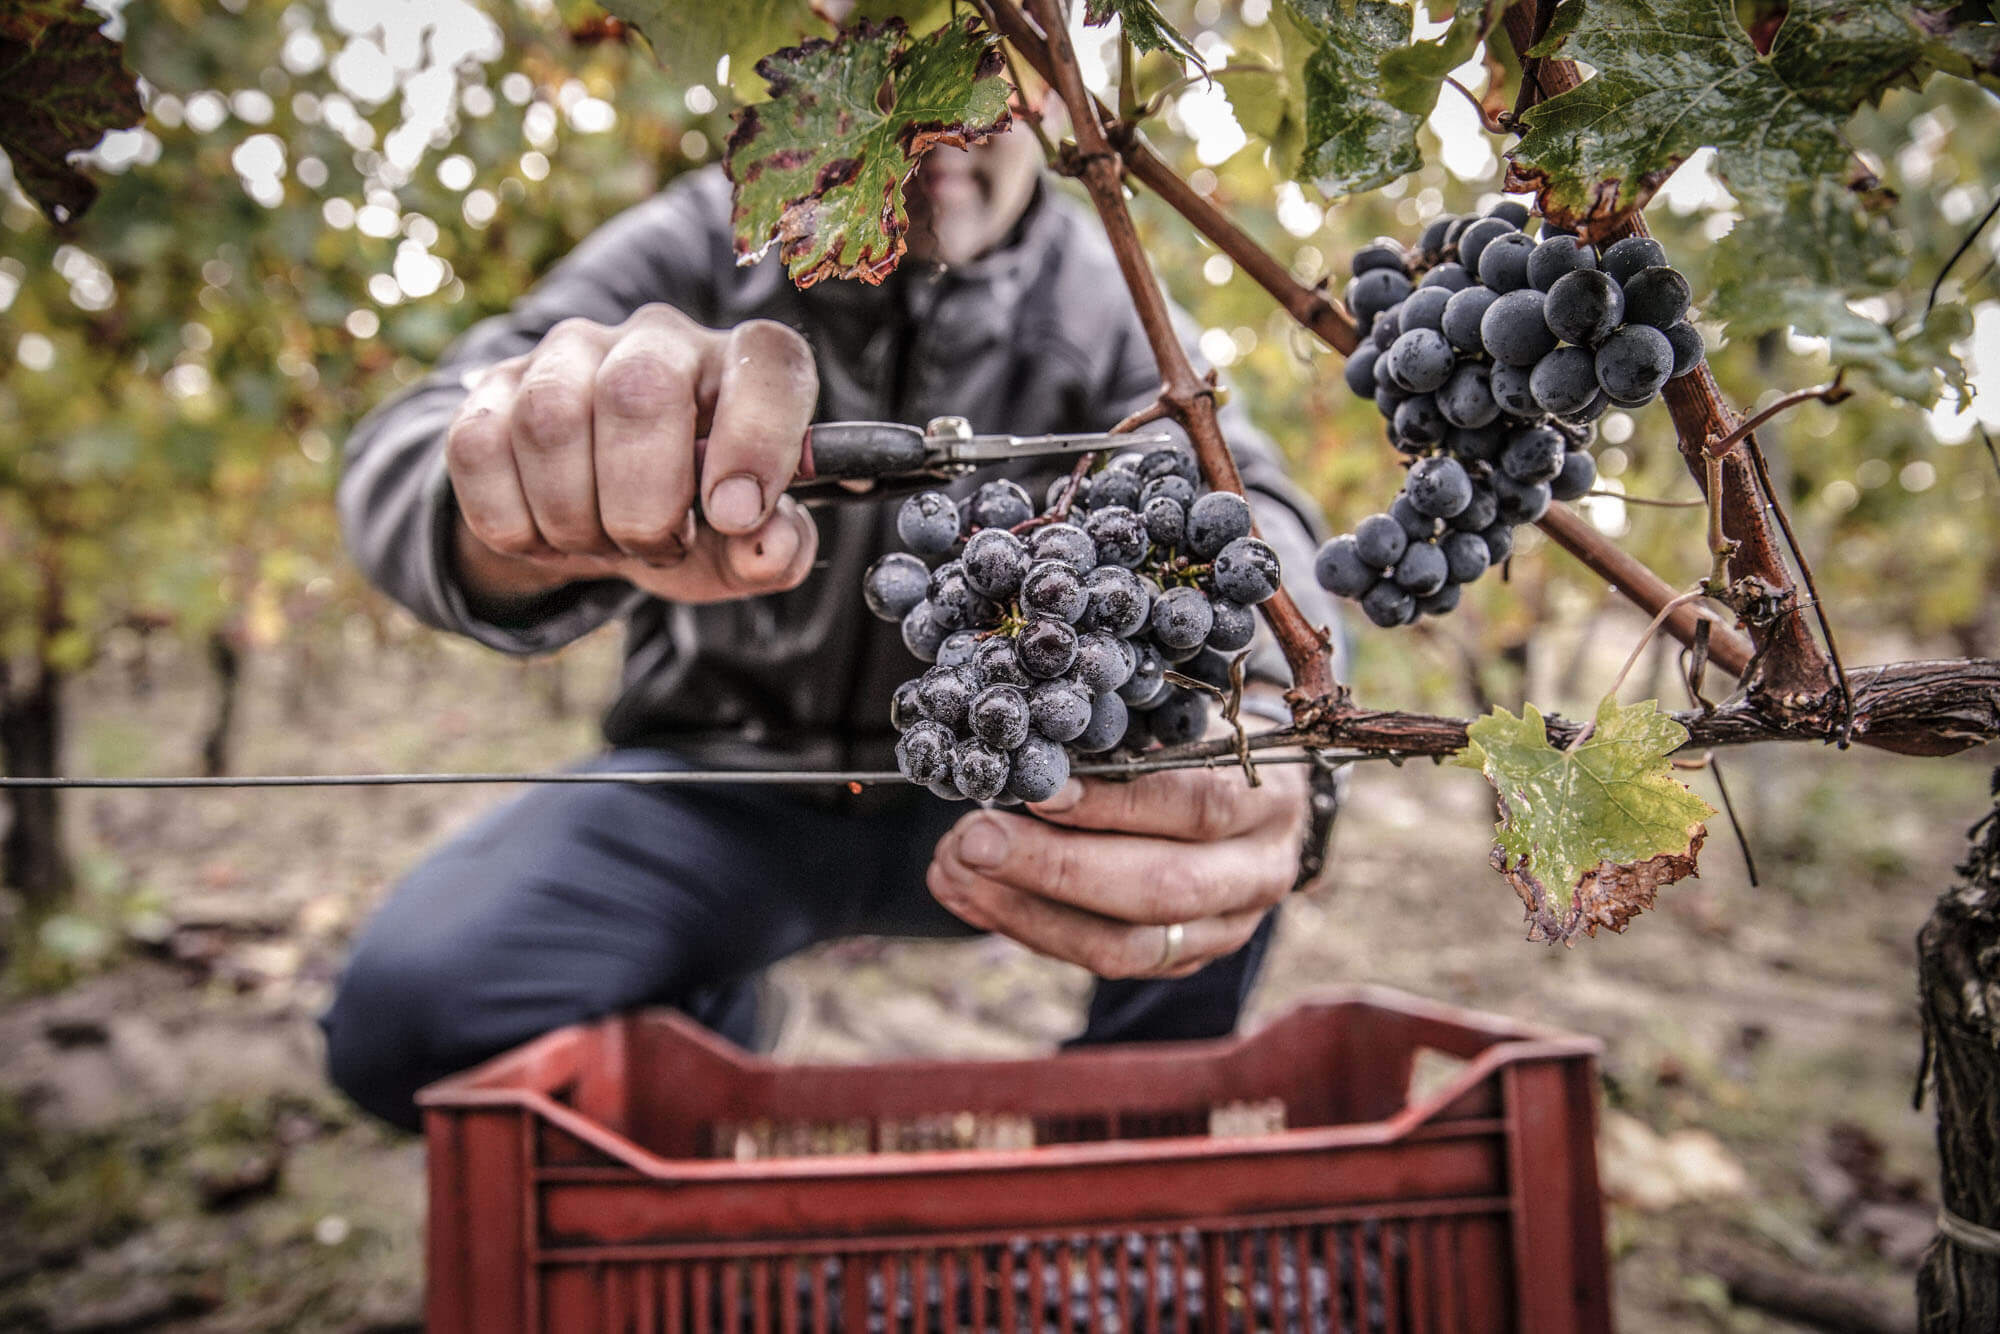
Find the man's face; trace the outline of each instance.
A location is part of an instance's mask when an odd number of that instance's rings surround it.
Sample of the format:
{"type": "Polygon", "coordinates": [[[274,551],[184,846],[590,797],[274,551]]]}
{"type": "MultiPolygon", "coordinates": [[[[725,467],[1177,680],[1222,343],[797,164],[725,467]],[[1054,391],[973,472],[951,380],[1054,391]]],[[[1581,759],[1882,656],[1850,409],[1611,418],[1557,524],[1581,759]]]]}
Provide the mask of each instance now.
{"type": "Polygon", "coordinates": [[[1033,135],[1019,128],[1018,119],[1013,127],[969,149],[938,148],[926,155],[904,190],[911,222],[906,240],[911,258],[948,265],[968,263],[991,251],[1005,239],[1030,203],[1040,168],[1041,151],[1033,135]]]}

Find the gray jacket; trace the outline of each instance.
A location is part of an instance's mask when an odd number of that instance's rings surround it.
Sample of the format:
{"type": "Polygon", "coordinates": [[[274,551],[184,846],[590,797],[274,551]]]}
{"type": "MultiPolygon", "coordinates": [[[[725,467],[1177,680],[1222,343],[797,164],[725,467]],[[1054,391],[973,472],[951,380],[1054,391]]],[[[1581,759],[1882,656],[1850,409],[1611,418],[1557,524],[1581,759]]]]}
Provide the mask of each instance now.
{"type": "MultiPolygon", "coordinates": [[[[427,623],[517,655],[553,651],[617,617],[627,622],[623,685],[602,726],[610,744],[663,746],[714,763],[882,764],[894,740],[887,709],[893,687],[919,670],[896,630],[868,615],[859,596],[862,571],[894,542],[894,502],[846,503],[818,510],[820,564],[797,590],[709,607],[672,605],[615,580],[578,584],[548,595],[514,623],[496,624],[473,615],[452,569],[453,500],[442,457],[445,431],[464,396],[464,372],[530,350],[553,324],[572,316],[615,325],[645,303],[666,302],[711,328],[770,317],[797,329],[810,343],[820,372],[820,419],[886,419],[920,424],[937,415],[963,415],[979,430],[1025,434],[1103,429],[1151,398],[1159,377],[1112,255],[1093,218],[1045,185],[1007,245],[976,263],[940,272],[909,262],[879,289],[840,280],[797,291],[775,258],[739,269],[732,253],[728,182],[717,167],[687,174],[590,235],[508,313],[479,323],[454,345],[432,375],[364,418],[346,445],[338,507],[348,547],[371,580],[427,623]]],[[[1224,427],[1242,469],[1260,528],[1284,561],[1287,585],[1315,624],[1332,624],[1333,606],[1310,577],[1320,512],[1285,476],[1271,444],[1237,411],[1225,410],[1224,427]]],[[[1038,500],[1054,470],[1025,463],[1009,469],[1038,500]]],[[[1285,678],[1266,647],[1262,670],[1285,678]]]]}

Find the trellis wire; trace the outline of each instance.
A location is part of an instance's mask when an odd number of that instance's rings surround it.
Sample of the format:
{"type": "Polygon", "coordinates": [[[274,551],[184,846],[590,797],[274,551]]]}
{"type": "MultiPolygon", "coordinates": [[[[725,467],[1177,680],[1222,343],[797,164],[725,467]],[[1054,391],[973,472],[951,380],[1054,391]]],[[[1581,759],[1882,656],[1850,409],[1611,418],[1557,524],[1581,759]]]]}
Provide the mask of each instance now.
{"type": "MultiPolygon", "coordinates": [[[[0,777],[0,789],[212,789],[301,788],[500,784],[593,784],[616,783],[657,786],[740,785],[783,786],[904,784],[910,781],[895,770],[748,770],[587,771],[290,775],[118,777],[0,777]]],[[[1237,767],[1239,760],[1232,754],[1079,765],[1070,771],[1082,777],[1114,777],[1180,769],[1237,767]]],[[[1321,762],[1337,764],[1385,756],[1363,752],[1324,750],[1317,752],[1321,762]]],[[[1303,764],[1315,762],[1310,754],[1258,755],[1257,764],[1303,764]]]]}

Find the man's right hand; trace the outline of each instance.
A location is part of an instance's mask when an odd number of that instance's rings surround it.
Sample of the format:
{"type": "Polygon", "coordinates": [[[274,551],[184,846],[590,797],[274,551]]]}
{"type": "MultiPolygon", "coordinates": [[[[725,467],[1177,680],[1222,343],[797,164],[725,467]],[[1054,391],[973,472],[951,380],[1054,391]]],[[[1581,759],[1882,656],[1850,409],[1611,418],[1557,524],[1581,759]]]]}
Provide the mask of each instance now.
{"type": "Polygon", "coordinates": [[[805,510],[787,495],[817,401],[818,379],[808,344],[789,327],[758,320],[724,331],[706,329],[670,307],[649,304],[615,327],[572,318],[553,327],[532,352],[490,366],[477,380],[449,428],[445,454],[460,517],[456,550],[460,577],[475,601],[504,604],[581,580],[620,578],[663,599],[692,604],[737,599],[793,588],[803,581],[817,553],[817,529],[805,510]],[[698,459],[695,441],[706,436],[705,454],[698,459]]]}

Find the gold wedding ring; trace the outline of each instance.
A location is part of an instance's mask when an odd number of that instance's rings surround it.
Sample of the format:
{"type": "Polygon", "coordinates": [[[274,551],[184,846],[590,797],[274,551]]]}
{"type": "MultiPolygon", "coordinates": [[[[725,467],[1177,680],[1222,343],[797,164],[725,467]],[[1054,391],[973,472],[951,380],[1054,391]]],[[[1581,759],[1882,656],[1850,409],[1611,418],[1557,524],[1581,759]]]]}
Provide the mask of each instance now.
{"type": "Polygon", "coordinates": [[[1152,971],[1157,974],[1164,973],[1170,970],[1177,960],[1184,943],[1185,928],[1183,923],[1165,924],[1162,950],[1158,961],[1152,971]]]}

